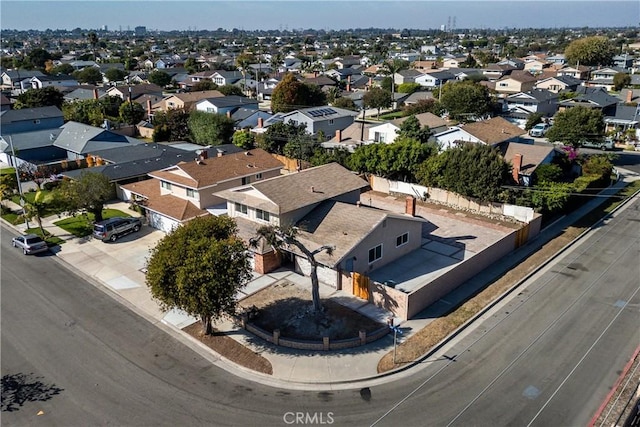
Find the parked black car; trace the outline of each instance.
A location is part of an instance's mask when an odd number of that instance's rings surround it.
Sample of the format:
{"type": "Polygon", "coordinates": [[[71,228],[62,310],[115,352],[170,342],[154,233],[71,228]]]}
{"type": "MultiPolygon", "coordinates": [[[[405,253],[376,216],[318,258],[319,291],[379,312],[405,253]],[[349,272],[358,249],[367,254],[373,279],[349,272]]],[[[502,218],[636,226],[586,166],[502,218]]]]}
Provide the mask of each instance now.
{"type": "Polygon", "coordinates": [[[132,217],[115,217],[95,223],[94,225],[93,234],[94,238],[104,241],[115,241],[120,237],[126,234],[139,231],[141,229],[142,225],[140,218],[132,217]]]}

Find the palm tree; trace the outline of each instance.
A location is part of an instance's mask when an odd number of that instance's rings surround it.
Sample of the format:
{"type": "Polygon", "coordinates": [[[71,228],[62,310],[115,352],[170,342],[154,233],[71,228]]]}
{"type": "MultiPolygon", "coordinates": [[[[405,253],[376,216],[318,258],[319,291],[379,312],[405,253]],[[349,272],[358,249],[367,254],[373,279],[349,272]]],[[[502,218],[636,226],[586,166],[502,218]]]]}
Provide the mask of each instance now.
{"type": "Polygon", "coordinates": [[[252,63],[252,57],[246,54],[242,54],[237,57],[236,61],[236,65],[241,71],[243,75],[244,83],[243,90],[244,88],[245,95],[247,92],[246,75],[250,64],[252,63]]]}
{"type": "Polygon", "coordinates": [[[395,73],[407,68],[408,65],[406,61],[396,58],[392,59],[389,59],[384,62],[382,70],[383,74],[391,76],[392,84],[391,88],[392,102],[395,98],[394,93],[395,95],[395,73]]]}
{"type": "Polygon", "coordinates": [[[282,53],[278,51],[277,53],[271,56],[271,59],[270,64],[276,73],[277,77],[281,76],[280,75],[279,68],[282,65],[284,58],[282,53]]]}

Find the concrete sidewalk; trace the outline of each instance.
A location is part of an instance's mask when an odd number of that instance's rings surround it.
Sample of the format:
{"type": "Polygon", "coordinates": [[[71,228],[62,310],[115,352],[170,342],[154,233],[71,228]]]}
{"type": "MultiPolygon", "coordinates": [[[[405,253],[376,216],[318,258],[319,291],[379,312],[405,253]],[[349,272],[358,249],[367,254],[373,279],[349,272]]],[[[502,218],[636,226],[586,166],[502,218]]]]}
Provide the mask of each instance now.
{"type": "MultiPolygon", "coordinates": [[[[125,300],[147,318],[164,323],[177,332],[198,320],[179,310],[172,310],[165,313],[153,299],[145,283],[145,267],[150,251],[165,234],[145,225],[140,232],[123,236],[116,242],[107,243],[88,237],[78,239],[55,225],[61,218],[54,216],[43,219],[43,227],[50,233],[63,239],[65,243],[56,248],[56,256],[74,271],[93,280],[125,300]]],[[[213,326],[269,360],[273,368],[273,379],[304,383],[329,383],[351,381],[376,376],[378,360],[393,348],[392,336],[387,336],[369,345],[344,351],[318,352],[301,351],[274,346],[248,333],[230,321],[222,321],[213,326]]],[[[256,275],[238,295],[239,300],[282,280],[286,280],[298,286],[309,288],[309,278],[288,270],[280,270],[266,275],[256,275]]],[[[353,296],[321,284],[321,298],[333,297],[362,314],[381,322],[388,320],[389,313],[353,296]]],[[[105,208],[118,209],[131,215],[138,216],[136,212],[129,210],[126,202],[107,204],[105,208]]],[[[26,228],[23,223],[15,227],[22,232],[26,228]]]]}
{"type": "MultiPolygon", "coordinates": [[[[380,377],[377,372],[377,364],[383,356],[394,349],[393,336],[389,335],[369,345],[342,351],[320,352],[300,351],[273,346],[244,331],[229,321],[219,322],[215,327],[267,359],[273,367],[273,376],[251,372],[220,357],[180,330],[197,320],[179,311],[162,312],[145,285],[145,266],[149,252],[165,234],[146,226],[139,232],[125,236],[113,243],[105,243],[89,238],[75,238],[54,225],[59,218],[55,216],[42,221],[46,230],[66,240],[57,250],[56,256],[70,268],[97,283],[124,300],[137,311],[149,319],[161,322],[171,328],[183,342],[189,343],[202,354],[208,352],[213,363],[240,375],[268,384],[286,385],[292,388],[334,388],[342,384],[375,378],[379,381],[391,380],[390,376],[380,377]]],[[[406,339],[449,310],[451,306],[461,302],[554,237],[564,228],[602,203],[606,199],[596,197],[579,209],[543,230],[533,241],[515,251],[513,255],[492,266],[461,286],[448,296],[446,301],[440,301],[400,326],[404,332],[401,339],[406,339]]],[[[309,279],[290,271],[283,270],[264,275],[256,275],[237,298],[252,294],[280,280],[286,280],[305,287],[309,287],[309,279]]],[[[383,321],[389,314],[367,303],[343,292],[323,286],[320,293],[324,297],[339,297],[345,305],[351,304],[358,312],[383,321]]],[[[640,178],[635,174],[621,170],[621,180],[602,193],[615,192],[627,182],[640,178]]],[[[107,206],[134,215],[138,214],[128,209],[128,203],[120,202],[107,206]]],[[[24,231],[24,225],[13,227],[24,231]]]]}

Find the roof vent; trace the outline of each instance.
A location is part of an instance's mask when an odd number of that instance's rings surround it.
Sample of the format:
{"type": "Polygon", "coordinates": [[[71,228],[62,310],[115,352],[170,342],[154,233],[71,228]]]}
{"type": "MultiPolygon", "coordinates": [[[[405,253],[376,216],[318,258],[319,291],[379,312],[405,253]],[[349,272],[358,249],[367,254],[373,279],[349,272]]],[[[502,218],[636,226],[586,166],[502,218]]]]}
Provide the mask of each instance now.
{"type": "Polygon", "coordinates": [[[252,153],[248,151],[246,152],[245,153],[246,156],[251,156],[252,154],[252,153]]]}

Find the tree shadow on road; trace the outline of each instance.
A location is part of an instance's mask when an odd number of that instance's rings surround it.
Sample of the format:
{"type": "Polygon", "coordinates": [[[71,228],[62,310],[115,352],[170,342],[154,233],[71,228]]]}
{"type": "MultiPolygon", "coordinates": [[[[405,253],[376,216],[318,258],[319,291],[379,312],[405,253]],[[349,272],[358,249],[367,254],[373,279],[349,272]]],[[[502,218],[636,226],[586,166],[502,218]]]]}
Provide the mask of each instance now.
{"type": "Polygon", "coordinates": [[[28,374],[19,373],[10,375],[4,375],[1,380],[1,412],[11,412],[19,410],[26,402],[47,401],[64,390],[52,384],[46,384],[40,380],[44,378],[35,376],[32,372],[28,374]]]}

